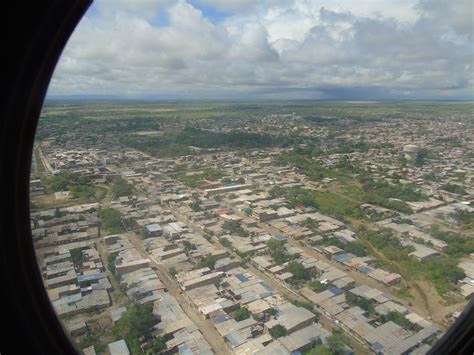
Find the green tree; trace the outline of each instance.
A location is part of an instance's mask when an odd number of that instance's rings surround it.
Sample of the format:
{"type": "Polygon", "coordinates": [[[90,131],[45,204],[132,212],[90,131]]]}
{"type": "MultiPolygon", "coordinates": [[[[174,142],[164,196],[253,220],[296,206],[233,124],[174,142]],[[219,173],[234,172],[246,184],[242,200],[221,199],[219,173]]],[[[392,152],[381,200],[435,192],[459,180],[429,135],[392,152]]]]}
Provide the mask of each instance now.
{"type": "Polygon", "coordinates": [[[249,318],[251,314],[249,310],[248,309],[244,307],[240,307],[239,309],[234,312],[234,319],[237,321],[241,321],[249,318]]]}
{"type": "Polygon", "coordinates": [[[146,305],[132,305],[127,311],[115,324],[113,330],[113,334],[117,337],[124,338],[130,348],[132,353],[137,352],[141,353],[139,342],[139,338],[143,337],[146,339],[151,339],[151,329],[155,322],[152,312],[152,307],[151,303],[146,305]]]}
{"type": "Polygon", "coordinates": [[[199,268],[202,268],[207,267],[211,269],[214,269],[216,259],[213,255],[209,254],[208,255],[204,257],[198,265],[199,268]]]}
{"type": "Polygon", "coordinates": [[[283,326],[279,324],[275,326],[270,330],[270,332],[271,336],[276,339],[277,338],[285,336],[287,333],[287,329],[283,326]]]}
{"type": "Polygon", "coordinates": [[[425,148],[421,148],[417,153],[415,161],[415,165],[418,166],[422,166],[426,163],[426,159],[428,158],[430,154],[429,150],[425,148]]]}
{"type": "Polygon", "coordinates": [[[152,342],[150,350],[146,353],[150,355],[158,354],[166,349],[166,339],[163,337],[160,336],[156,338],[152,342]]]}
{"type": "Polygon", "coordinates": [[[272,316],[275,316],[277,314],[277,310],[274,308],[272,307],[270,308],[265,312],[272,316]]]}
{"type": "Polygon", "coordinates": [[[110,254],[108,257],[108,268],[115,276],[115,262],[117,255],[115,254],[110,254]]]}
{"type": "Polygon", "coordinates": [[[177,273],[177,271],[175,267],[173,266],[171,267],[170,267],[168,271],[170,275],[174,277],[177,273]]]}
{"type": "Polygon", "coordinates": [[[183,245],[185,253],[189,253],[191,250],[195,250],[197,249],[196,245],[188,241],[189,240],[184,240],[183,243],[183,245]]]}
{"type": "Polygon", "coordinates": [[[304,280],[309,280],[311,279],[311,275],[309,271],[300,263],[296,261],[290,261],[288,265],[288,271],[292,273],[293,274],[293,278],[299,281],[304,280]]]}
{"type": "Polygon", "coordinates": [[[78,264],[82,259],[82,248],[75,248],[70,250],[71,257],[74,264],[78,264]]]}
{"type": "Polygon", "coordinates": [[[456,184],[449,184],[449,183],[442,186],[443,191],[444,190],[450,192],[454,194],[462,195],[466,195],[467,193],[465,189],[461,186],[456,184]]]}
{"type": "Polygon", "coordinates": [[[410,322],[406,319],[404,315],[396,311],[392,311],[386,315],[381,315],[378,320],[382,323],[387,323],[385,322],[391,321],[401,326],[402,327],[406,327],[410,325],[410,322]]]}
{"type": "Polygon", "coordinates": [[[319,292],[321,292],[327,289],[328,289],[328,285],[315,280],[316,281],[312,281],[308,282],[308,286],[313,290],[319,292]]]}
{"type": "Polygon", "coordinates": [[[348,338],[347,337],[342,331],[333,331],[332,336],[331,334],[328,338],[327,336],[326,342],[328,347],[333,353],[334,354],[342,354],[348,342],[348,338]]]}
{"type": "Polygon", "coordinates": [[[201,211],[200,200],[198,200],[194,201],[194,202],[190,204],[190,208],[195,212],[197,212],[201,211]]]}
{"type": "Polygon", "coordinates": [[[308,351],[305,355],[334,355],[334,353],[327,347],[323,345],[316,345],[316,346],[308,351]]]}
{"type": "Polygon", "coordinates": [[[228,239],[224,237],[222,238],[219,239],[219,240],[222,245],[227,248],[231,248],[232,246],[232,242],[228,239]]]}
{"type": "Polygon", "coordinates": [[[130,196],[134,193],[134,189],[132,185],[128,183],[125,179],[121,178],[116,178],[112,186],[112,191],[115,196],[120,197],[126,196],[130,196]]]}
{"type": "Polygon", "coordinates": [[[125,231],[125,230],[122,224],[122,215],[120,211],[110,208],[106,208],[108,209],[102,209],[100,213],[100,217],[102,222],[102,226],[106,229],[111,233],[121,233],[125,231]]]}

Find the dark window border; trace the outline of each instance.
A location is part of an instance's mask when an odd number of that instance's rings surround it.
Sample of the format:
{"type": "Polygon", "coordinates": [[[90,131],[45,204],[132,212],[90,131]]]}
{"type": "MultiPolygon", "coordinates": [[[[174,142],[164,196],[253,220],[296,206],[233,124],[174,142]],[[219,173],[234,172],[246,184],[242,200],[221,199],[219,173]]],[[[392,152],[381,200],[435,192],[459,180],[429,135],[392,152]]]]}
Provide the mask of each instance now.
{"type": "Polygon", "coordinates": [[[0,274],[2,333],[0,343],[0,353],[5,354],[73,354],[77,352],[55,314],[43,285],[32,242],[29,218],[29,180],[32,152],[36,128],[42,106],[52,74],[61,53],[75,27],[91,3],[91,0],[20,0],[5,2],[2,6],[2,24],[7,26],[3,30],[2,56],[6,61],[2,66],[2,78],[0,86],[0,274]]]}

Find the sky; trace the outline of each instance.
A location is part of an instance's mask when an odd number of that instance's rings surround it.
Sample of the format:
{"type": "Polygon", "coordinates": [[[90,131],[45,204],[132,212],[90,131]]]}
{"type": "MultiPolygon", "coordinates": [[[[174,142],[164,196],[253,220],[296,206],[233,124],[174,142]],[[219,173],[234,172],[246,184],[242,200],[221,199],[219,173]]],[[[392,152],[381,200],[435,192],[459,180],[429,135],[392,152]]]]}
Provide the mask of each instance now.
{"type": "Polygon", "coordinates": [[[474,99],[473,5],[470,0],[168,0],[95,0],[72,35],[61,57],[48,90],[48,97],[82,96],[141,98],[231,99],[474,99]]]}

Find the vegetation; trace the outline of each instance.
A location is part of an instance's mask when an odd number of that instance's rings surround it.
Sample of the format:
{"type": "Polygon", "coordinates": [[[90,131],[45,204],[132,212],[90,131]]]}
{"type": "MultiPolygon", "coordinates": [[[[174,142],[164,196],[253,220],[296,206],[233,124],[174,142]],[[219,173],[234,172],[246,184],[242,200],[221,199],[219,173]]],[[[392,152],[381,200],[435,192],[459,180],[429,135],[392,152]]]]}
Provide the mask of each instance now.
{"type": "Polygon", "coordinates": [[[327,347],[323,345],[317,345],[311,349],[307,352],[306,351],[305,355],[334,355],[334,353],[327,347]]]}
{"type": "Polygon", "coordinates": [[[303,281],[307,281],[311,279],[311,275],[309,271],[300,263],[296,261],[290,261],[288,264],[288,271],[293,274],[293,280],[298,281],[296,282],[303,281]]]}
{"type": "Polygon", "coordinates": [[[369,301],[364,298],[358,296],[353,294],[350,292],[345,292],[346,300],[349,304],[358,306],[362,309],[366,311],[368,315],[373,315],[376,313],[373,304],[369,301]]]}
{"type": "Polygon", "coordinates": [[[222,237],[224,238],[220,238],[219,240],[222,245],[223,246],[227,248],[231,248],[232,246],[232,242],[227,239],[228,238],[222,237]]]}
{"type": "Polygon", "coordinates": [[[467,193],[465,189],[461,186],[456,184],[446,184],[442,186],[442,189],[446,191],[454,194],[463,195],[467,195],[467,193]]]}
{"type": "Polygon", "coordinates": [[[360,237],[378,252],[375,254],[388,270],[401,274],[404,278],[409,279],[429,280],[434,286],[439,294],[444,297],[447,292],[456,289],[456,282],[465,277],[464,272],[458,267],[459,259],[454,252],[445,256],[439,257],[435,260],[430,260],[422,263],[417,261],[408,255],[409,250],[402,247],[398,239],[393,236],[390,231],[385,230],[378,232],[361,228],[358,233],[360,237]]]}
{"type": "Polygon", "coordinates": [[[267,246],[269,250],[271,256],[275,261],[276,263],[280,265],[284,263],[293,259],[294,257],[290,256],[286,251],[285,242],[274,239],[270,239],[267,243],[267,246]]]}
{"type": "Polygon", "coordinates": [[[169,268],[168,271],[169,274],[174,277],[177,273],[177,271],[175,267],[173,266],[169,268]]]}
{"type": "Polygon", "coordinates": [[[133,195],[134,191],[134,190],[133,186],[124,179],[122,178],[118,178],[114,180],[112,187],[112,191],[115,196],[120,197],[129,196],[133,195]]]}
{"type": "Polygon", "coordinates": [[[185,171],[179,172],[176,177],[180,181],[185,185],[192,188],[195,188],[204,186],[204,180],[211,181],[216,181],[220,179],[224,174],[219,170],[211,168],[206,168],[201,171],[191,174],[185,171]]]}
{"type": "Polygon", "coordinates": [[[122,215],[120,211],[111,208],[107,208],[100,211],[100,217],[102,222],[102,226],[109,232],[113,234],[117,233],[121,233],[125,231],[125,229],[122,224],[122,215]]]}
{"type": "Polygon", "coordinates": [[[274,339],[285,336],[287,333],[287,329],[283,326],[279,324],[275,326],[270,330],[271,337],[272,336],[274,339]]]}
{"type": "Polygon", "coordinates": [[[294,142],[291,138],[284,136],[276,136],[242,132],[238,131],[224,132],[216,132],[190,127],[186,127],[180,131],[158,136],[135,136],[131,135],[122,137],[122,143],[153,155],[173,157],[174,156],[194,154],[193,150],[188,146],[198,147],[204,149],[229,148],[253,148],[276,147],[289,147],[294,142]]]}
{"type": "Polygon", "coordinates": [[[240,223],[236,221],[227,221],[223,224],[222,228],[230,232],[231,234],[238,235],[241,237],[249,237],[249,232],[242,228],[240,223]]]}
{"type": "Polygon", "coordinates": [[[90,184],[91,181],[89,177],[73,173],[69,173],[65,172],[66,173],[61,173],[53,176],[45,177],[42,180],[43,185],[48,193],[70,190],[71,186],[80,187],[78,186],[84,187],[90,184]]]}
{"type": "Polygon", "coordinates": [[[401,326],[402,327],[408,327],[411,323],[406,319],[404,315],[396,311],[392,311],[386,315],[382,315],[378,317],[379,322],[384,323],[391,321],[401,326]]]}
{"type": "Polygon", "coordinates": [[[105,189],[93,185],[90,177],[73,173],[64,172],[53,176],[42,177],[42,183],[47,193],[52,193],[62,191],[70,191],[73,198],[79,198],[96,201],[104,197],[105,195],[105,189]]]}
{"type": "Polygon", "coordinates": [[[422,166],[426,163],[427,157],[428,159],[430,155],[430,151],[429,150],[425,148],[422,148],[418,150],[415,161],[415,165],[418,166],[422,166]]]}
{"type": "Polygon", "coordinates": [[[472,212],[467,211],[467,210],[458,209],[450,215],[453,217],[461,227],[463,229],[474,229],[474,213],[472,212]]]}
{"type": "Polygon", "coordinates": [[[149,303],[148,305],[132,305],[122,317],[115,323],[113,331],[115,337],[124,338],[132,353],[142,353],[139,342],[139,338],[143,337],[146,339],[151,339],[151,329],[155,323],[152,312],[152,307],[149,303]]]}
{"type": "Polygon", "coordinates": [[[71,249],[70,252],[73,264],[78,264],[82,259],[82,248],[73,248],[75,249],[71,249]]]}
{"type": "Polygon", "coordinates": [[[165,350],[166,348],[166,340],[164,337],[160,336],[153,340],[150,349],[146,353],[151,355],[154,354],[158,354],[165,350]]]}
{"type": "Polygon", "coordinates": [[[332,335],[328,336],[326,340],[327,346],[332,352],[332,353],[336,355],[343,354],[348,342],[348,339],[346,335],[341,331],[333,331],[332,335]]]}
{"type": "Polygon", "coordinates": [[[115,262],[117,255],[115,254],[110,254],[108,257],[108,268],[115,276],[115,262]]]}
{"type": "Polygon", "coordinates": [[[209,254],[202,259],[198,265],[198,268],[202,268],[207,267],[211,269],[214,269],[216,258],[212,255],[209,254]]]}
{"type": "Polygon", "coordinates": [[[235,311],[233,315],[235,320],[239,322],[240,321],[244,320],[250,317],[251,315],[250,311],[246,308],[244,307],[240,307],[239,309],[235,311]]]}
{"type": "Polygon", "coordinates": [[[184,252],[188,254],[191,250],[195,250],[197,249],[196,245],[186,240],[183,241],[184,252]]]}
{"type": "Polygon", "coordinates": [[[314,291],[319,292],[321,292],[329,288],[327,284],[324,284],[316,280],[313,281],[309,281],[307,285],[314,291]]]}
{"type": "Polygon", "coordinates": [[[296,306],[298,307],[302,307],[314,313],[314,304],[310,302],[299,301],[297,300],[292,300],[291,303],[296,306]]]}
{"type": "Polygon", "coordinates": [[[447,231],[441,231],[438,226],[435,225],[431,227],[430,233],[438,239],[442,240],[449,245],[442,251],[450,256],[455,258],[459,258],[469,254],[474,253],[474,240],[468,236],[465,237],[453,232],[447,231]]]}
{"type": "Polygon", "coordinates": [[[269,315],[274,316],[277,314],[277,310],[274,308],[272,307],[270,308],[266,311],[269,315]]]}

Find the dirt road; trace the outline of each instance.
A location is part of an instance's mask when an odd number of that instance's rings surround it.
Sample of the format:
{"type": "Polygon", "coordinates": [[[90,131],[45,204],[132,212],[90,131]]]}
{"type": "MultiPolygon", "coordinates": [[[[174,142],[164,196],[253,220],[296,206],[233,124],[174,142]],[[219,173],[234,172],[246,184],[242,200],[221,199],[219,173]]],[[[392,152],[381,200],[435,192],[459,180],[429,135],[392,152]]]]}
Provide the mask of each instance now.
{"type": "MultiPolygon", "coordinates": [[[[166,287],[168,291],[179,303],[187,315],[195,324],[200,330],[204,337],[217,354],[233,354],[234,352],[231,348],[227,346],[222,337],[216,330],[210,320],[204,319],[190,301],[181,291],[174,280],[170,276],[167,270],[164,270],[164,266],[150,259],[153,267],[155,267],[158,275],[160,279],[166,287]]],[[[143,245],[142,241],[136,233],[130,232],[128,237],[132,244],[144,258],[149,258],[149,256],[143,245]]]]}

